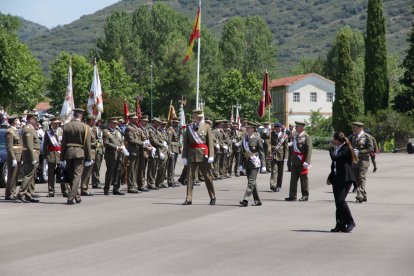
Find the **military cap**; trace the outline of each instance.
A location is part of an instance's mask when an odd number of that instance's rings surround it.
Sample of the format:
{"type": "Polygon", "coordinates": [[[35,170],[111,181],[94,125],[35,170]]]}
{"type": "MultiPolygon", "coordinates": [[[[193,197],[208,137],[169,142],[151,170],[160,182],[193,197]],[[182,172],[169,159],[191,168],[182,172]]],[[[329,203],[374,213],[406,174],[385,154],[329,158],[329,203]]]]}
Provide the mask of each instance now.
{"type": "Polygon", "coordinates": [[[204,120],[206,121],[205,122],[211,125],[212,124],[212,120],[208,118],[204,120]]]}
{"type": "Polygon", "coordinates": [[[272,123],[267,121],[262,124],[264,125],[270,125],[272,123]]]}
{"type": "Polygon", "coordinates": [[[27,119],[34,118],[38,119],[38,115],[39,114],[35,113],[29,112],[31,113],[27,113],[27,119]]]}
{"type": "Polygon", "coordinates": [[[82,114],[86,111],[84,109],[80,108],[76,108],[72,110],[74,111],[72,112],[77,113],[82,113],[82,114]]]}
{"type": "Polygon", "coordinates": [[[148,123],[149,119],[149,116],[147,115],[143,115],[140,117],[140,121],[147,121],[148,123]]]}
{"type": "Polygon", "coordinates": [[[225,119],[222,119],[222,123],[227,124],[229,122],[225,119]]]}
{"type": "Polygon", "coordinates": [[[15,120],[19,118],[19,116],[17,115],[12,115],[8,117],[8,120],[9,124],[12,124],[15,120]]]}
{"type": "Polygon", "coordinates": [[[295,125],[293,123],[289,123],[289,126],[294,127],[295,125]]]}
{"type": "Polygon", "coordinates": [[[283,126],[278,122],[276,122],[276,124],[275,122],[273,126],[277,128],[281,128],[283,126]]]}
{"type": "Polygon", "coordinates": [[[216,119],[214,123],[217,124],[223,123],[225,122],[221,119],[218,119],[217,121],[216,119]]]}
{"type": "Polygon", "coordinates": [[[364,123],[360,122],[353,122],[352,125],[358,127],[364,127],[364,123]]]}
{"type": "Polygon", "coordinates": [[[118,122],[120,123],[124,123],[125,122],[123,118],[118,118],[118,122]]]}
{"type": "Polygon", "coordinates": [[[170,120],[173,122],[180,122],[180,120],[176,117],[174,117],[170,120]]]}
{"type": "Polygon", "coordinates": [[[193,110],[193,116],[203,117],[201,116],[203,116],[203,111],[201,110],[193,110]]]}
{"type": "Polygon", "coordinates": [[[305,122],[301,121],[295,121],[296,126],[304,126],[307,124],[305,122]]]}
{"type": "Polygon", "coordinates": [[[159,124],[163,123],[162,122],[159,118],[155,117],[153,119],[152,117],[152,122],[154,122],[159,124]]]}
{"type": "Polygon", "coordinates": [[[112,117],[108,119],[108,122],[114,123],[118,124],[118,120],[117,117],[112,117]]]}
{"type": "Polygon", "coordinates": [[[138,116],[136,114],[132,113],[131,112],[128,116],[129,119],[138,119],[138,116]]]}
{"type": "Polygon", "coordinates": [[[161,125],[166,125],[169,123],[165,120],[162,120],[161,123],[161,125]]]}
{"type": "Polygon", "coordinates": [[[254,128],[259,126],[261,124],[259,124],[255,122],[250,121],[246,121],[246,127],[250,127],[254,128]]]}
{"type": "Polygon", "coordinates": [[[88,122],[90,120],[96,120],[96,117],[93,115],[88,115],[87,118],[88,122]]]}
{"type": "Polygon", "coordinates": [[[60,123],[62,122],[58,119],[60,118],[55,117],[49,121],[52,123],[60,123]]]}

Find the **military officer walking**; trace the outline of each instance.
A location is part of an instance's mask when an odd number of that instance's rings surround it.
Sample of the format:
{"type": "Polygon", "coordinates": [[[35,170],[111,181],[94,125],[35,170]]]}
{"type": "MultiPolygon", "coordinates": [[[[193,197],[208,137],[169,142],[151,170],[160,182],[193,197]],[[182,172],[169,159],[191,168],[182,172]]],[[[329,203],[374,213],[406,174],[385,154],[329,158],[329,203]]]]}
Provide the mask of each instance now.
{"type": "Polygon", "coordinates": [[[180,130],[178,126],[179,122],[178,118],[172,118],[172,122],[171,120],[172,125],[168,128],[167,132],[168,136],[168,140],[169,152],[170,156],[168,160],[167,169],[167,176],[168,186],[171,187],[181,186],[175,182],[175,168],[178,156],[180,152],[180,148],[179,141],[180,130]]]}
{"type": "Polygon", "coordinates": [[[121,184],[121,166],[125,155],[129,155],[123,143],[122,135],[119,128],[117,128],[118,121],[116,117],[114,117],[109,119],[108,125],[108,129],[105,129],[104,132],[105,158],[107,169],[105,177],[104,195],[109,195],[109,191],[112,185],[113,187],[113,195],[125,195],[124,193],[119,191],[121,184]]]}
{"type": "Polygon", "coordinates": [[[279,123],[274,123],[274,130],[270,132],[270,144],[271,166],[270,189],[275,192],[279,192],[282,186],[283,176],[283,171],[285,156],[287,155],[287,151],[288,135],[281,130],[282,125],[279,123]]]}
{"type": "Polygon", "coordinates": [[[202,110],[193,110],[193,123],[187,125],[186,131],[183,140],[183,151],[182,156],[184,165],[188,165],[188,174],[187,178],[188,182],[187,187],[187,194],[186,199],[183,205],[192,205],[192,200],[193,184],[196,176],[196,167],[198,166],[202,173],[210,198],[210,205],[215,205],[216,200],[213,182],[211,174],[211,165],[214,161],[214,152],[213,135],[209,125],[201,122],[203,117],[202,110]]]}
{"type": "Polygon", "coordinates": [[[19,192],[17,196],[18,199],[23,202],[31,202],[36,203],[40,200],[33,198],[35,187],[35,178],[38,166],[39,166],[40,142],[38,135],[36,131],[35,127],[38,127],[38,118],[36,113],[27,113],[27,125],[23,129],[23,147],[22,156],[23,166],[22,164],[23,177],[19,192]]]}
{"type": "Polygon", "coordinates": [[[239,124],[236,123],[232,124],[231,138],[232,150],[232,151],[229,162],[229,174],[230,172],[230,175],[233,170],[235,175],[237,177],[241,176],[240,175],[239,169],[240,165],[240,155],[243,136],[243,132],[238,130],[238,125],[239,124]]]}
{"type": "Polygon", "coordinates": [[[19,173],[21,165],[23,145],[21,137],[20,138],[18,127],[20,123],[17,115],[8,116],[8,120],[10,127],[5,134],[6,138],[7,160],[7,166],[8,170],[6,187],[5,194],[5,200],[15,200],[17,195],[16,193],[16,189],[18,178],[19,173]]]}
{"type": "Polygon", "coordinates": [[[301,186],[301,190],[302,196],[298,201],[308,201],[309,197],[309,188],[308,171],[310,167],[310,163],[312,150],[312,143],[311,136],[304,132],[305,122],[295,122],[296,126],[296,133],[290,146],[292,147],[292,162],[291,173],[290,186],[289,197],[285,198],[286,201],[297,201],[297,183],[300,179],[301,186]]]}
{"type": "Polygon", "coordinates": [[[92,129],[95,135],[97,141],[96,142],[95,161],[93,165],[92,180],[92,188],[97,189],[101,189],[100,182],[100,171],[104,153],[103,136],[102,124],[102,120],[100,119],[98,120],[97,120],[95,125],[92,129]]]}
{"type": "Polygon", "coordinates": [[[83,123],[82,121],[84,110],[76,107],[73,114],[73,120],[63,127],[63,134],[61,146],[61,150],[62,166],[66,166],[68,181],[71,187],[71,191],[68,197],[67,205],[73,205],[75,199],[76,203],[80,203],[81,199],[78,191],[81,183],[81,177],[84,165],[88,167],[94,163],[91,159],[91,136],[89,126],[83,123]]]}
{"type": "Polygon", "coordinates": [[[366,183],[366,174],[370,164],[370,155],[374,148],[373,143],[372,137],[363,130],[364,124],[360,122],[354,122],[352,126],[353,133],[351,141],[352,147],[354,148],[355,154],[358,158],[358,162],[356,164],[352,164],[352,168],[356,178],[357,188],[357,193],[356,200],[358,203],[367,202],[366,183]]]}
{"type": "Polygon", "coordinates": [[[266,163],[263,146],[262,140],[259,134],[255,132],[255,128],[259,126],[258,124],[251,122],[247,122],[246,127],[246,134],[243,139],[243,143],[240,156],[240,162],[241,166],[240,170],[244,171],[245,169],[248,181],[248,186],[245,193],[244,198],[240,203],[240,207],[247,207],[249,199],[253,194],[254,202],[251,206],[261,206],[262,204],[258,194],[257,186],[256,181],[259,170],[263,173],[267,172],[266,171],[266,163]]]}
{"type": "MultiPolygon", "coordinates": [[[[90,138],[91,149],[90,154],[90,159],[94,164],[95,162],[96,155],[97,141],[96,133],[94,130],[96,120],[95,116],[91,115],[87,115],[87,124],[89,128],[90,138]]],[[[93,196],[93,193],[89,192],[88,188],[93,170],[93,165],[89,166],[84,166],[84,167],[81,178],[81,196],[93,196]]]]}

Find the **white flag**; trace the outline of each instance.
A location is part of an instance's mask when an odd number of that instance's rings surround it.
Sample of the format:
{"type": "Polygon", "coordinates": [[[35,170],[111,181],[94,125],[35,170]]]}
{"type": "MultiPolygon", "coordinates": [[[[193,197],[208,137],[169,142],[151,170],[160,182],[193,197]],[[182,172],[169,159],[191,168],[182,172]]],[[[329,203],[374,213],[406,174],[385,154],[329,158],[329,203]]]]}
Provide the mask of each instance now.
{"type": "Polygon", "coordinates": [[[72,80],[72,70],[71,65],[69,65],[68,72],[68,81],[65,98],[60,115],[63,124],[66,124],[71,121],[73,113],[74,105],[73,93],[72,80]]]}
{"type": "Polygon", "coordinates": [[[237,103],[236,110],[236,121],[238,125],[239,130],[241,126],[239,111],[239,106],[237,103]]]}
{"type": "Polygon", "coordinates": [[[87,106],[88,114],[93,115],[98,119],[100,119],[103,112],[102,90],[97,67],[95,62],[94,69],[94,74],[93,79],[90,90],[87,106]]]}

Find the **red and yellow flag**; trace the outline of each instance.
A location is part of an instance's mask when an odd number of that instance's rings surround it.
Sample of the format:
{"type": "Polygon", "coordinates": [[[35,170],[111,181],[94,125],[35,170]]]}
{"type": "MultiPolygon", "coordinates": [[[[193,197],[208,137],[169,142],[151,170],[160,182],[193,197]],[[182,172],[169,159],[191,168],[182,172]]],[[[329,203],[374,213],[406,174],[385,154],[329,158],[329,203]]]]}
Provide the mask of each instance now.
{"type": "Polygon", "coordinates": [[[200,31],[201,11],[201,0],[200,3],[198,7],[197,13],[193,26],[191,35],[190,35],[188,47],[186,54],[182,63],[185,64],[190,58],[192,54],[193,50],[194,43],[196,39],[200,38],[200,31]]]}

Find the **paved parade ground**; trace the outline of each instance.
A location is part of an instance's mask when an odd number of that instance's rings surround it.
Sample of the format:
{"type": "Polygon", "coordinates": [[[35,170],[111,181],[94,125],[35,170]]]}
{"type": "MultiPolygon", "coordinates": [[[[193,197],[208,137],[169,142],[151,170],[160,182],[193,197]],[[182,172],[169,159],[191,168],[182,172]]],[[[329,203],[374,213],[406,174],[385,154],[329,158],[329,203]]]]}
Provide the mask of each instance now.
{"type": "MultiPolygon", "coordinates": [[[[401,154],[382,154],[378,156],[378,173],[368,173],[367,180],[368,203],[359,204],[354,203],[355,194],[350,194],[347,198],[357,226],[352,233],[329,233],[335,224],[334,213],[335,209],[331,187],[325,184],[330,164],[328,152],[314,150],[310,175],[310,202],[284,202],[288,192],[290,175],[285,172],[282,191],[278,193],[269,192],[269,173],[258,176],[259,192],[264,206],[242,208],[237,206],[244,193],[247,181],[244,176],[215,182],[217,206],[208,206],[209,198],[204,184],[195,188],[193,206],[182,206],[185,196],[185,187],[172,188],[135,195],[117,196],[104,196],[102,190],[91,190],[96,196],[83,198],[82,203],[71,206],[65,205],[66,201],[59,193],[56,198],[47,198],[47,184],[36,184],[36,191],[41,196],[38,204],[13,203],[4,201],[4,189],[0,189],[0,275],[90,275],[414,275],[414,155],[401,154]]],[[[180,174],[182,166],[180,160],[176,172],[180,174]]]]}

